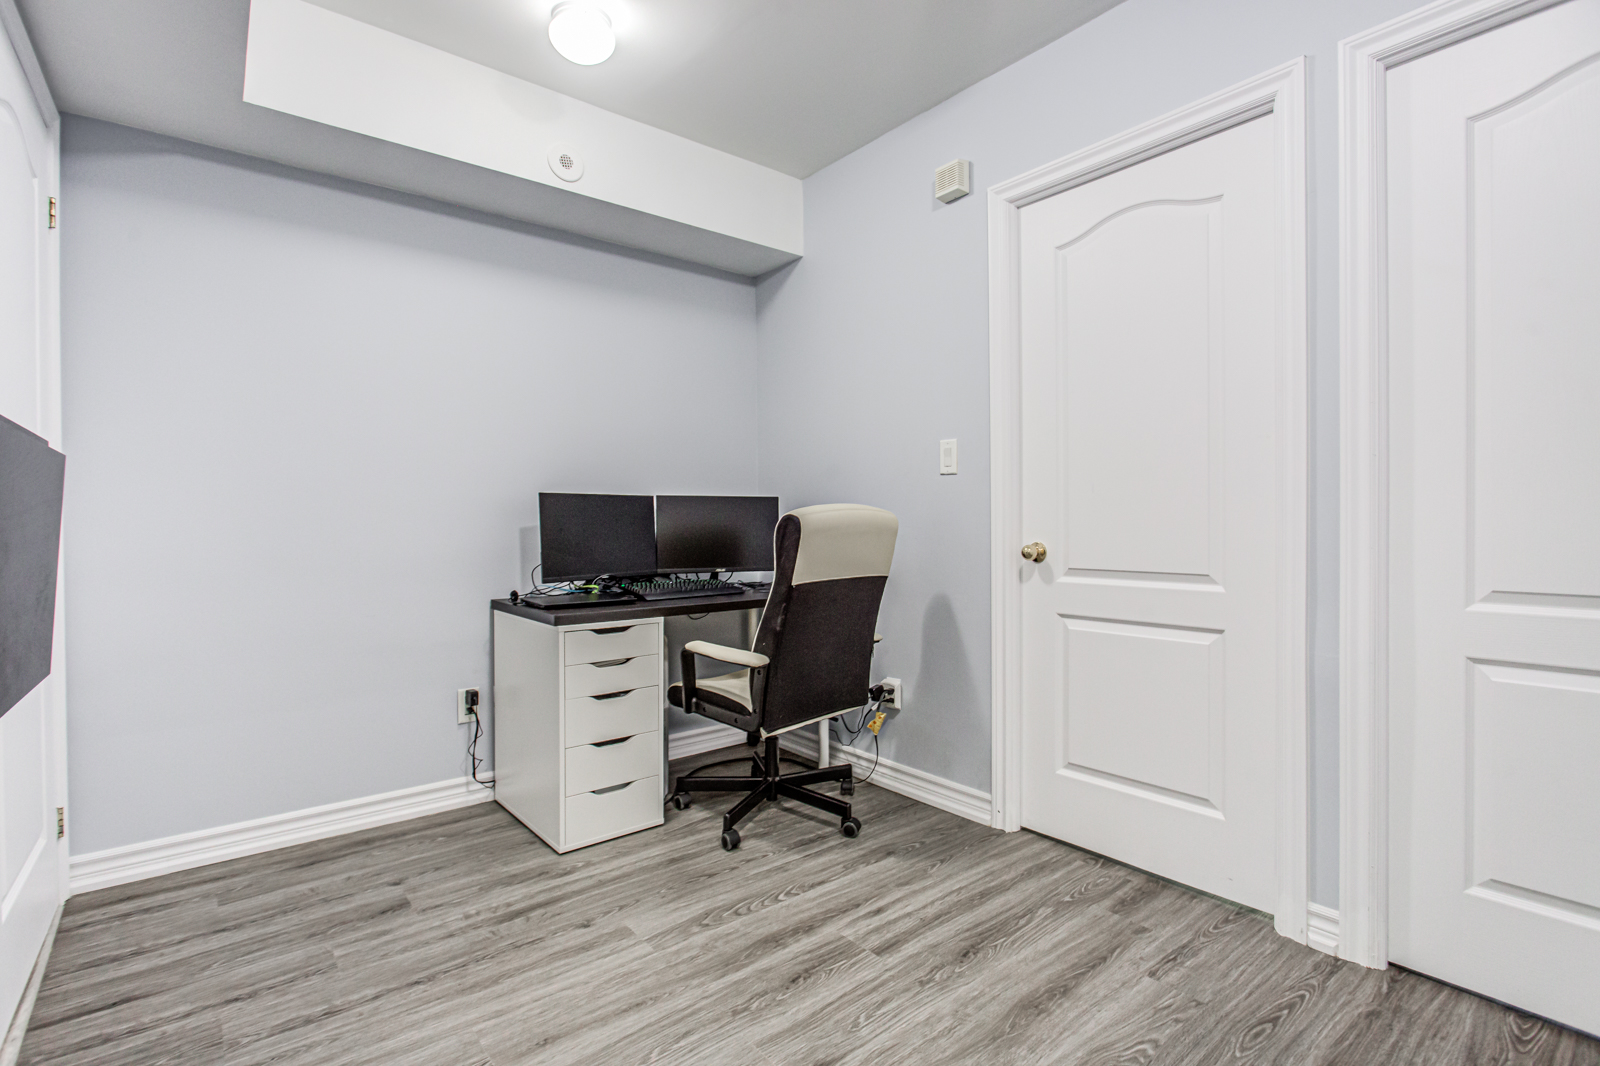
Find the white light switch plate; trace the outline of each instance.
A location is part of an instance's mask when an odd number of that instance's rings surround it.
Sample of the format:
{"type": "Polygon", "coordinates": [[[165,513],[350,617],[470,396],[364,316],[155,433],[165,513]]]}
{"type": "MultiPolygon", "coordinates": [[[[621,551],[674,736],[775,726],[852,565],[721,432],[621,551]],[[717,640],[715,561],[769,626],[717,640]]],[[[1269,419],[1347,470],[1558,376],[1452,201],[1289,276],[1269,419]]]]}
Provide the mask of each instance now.
{"type": "Polygon", "coordinates": [[[940,440],[940,461],[939,474],[944,475],[953,475],[957,473],[957,439],[952,439],[940,440]]]}

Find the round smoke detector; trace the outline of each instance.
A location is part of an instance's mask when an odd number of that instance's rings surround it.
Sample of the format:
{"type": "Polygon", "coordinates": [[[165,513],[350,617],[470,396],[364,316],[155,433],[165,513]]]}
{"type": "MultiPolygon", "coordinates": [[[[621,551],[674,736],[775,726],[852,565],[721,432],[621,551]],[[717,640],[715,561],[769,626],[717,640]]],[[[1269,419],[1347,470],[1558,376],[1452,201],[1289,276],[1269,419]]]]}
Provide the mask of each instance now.
{"type": "Polygon", "coordinates": [[[548,163],[553,173],[563,181],[576,182],[583,176],[584,168],[582,157],[571,147],[564,145],[556,145],[551,148],[548,155],[548,163]]]}

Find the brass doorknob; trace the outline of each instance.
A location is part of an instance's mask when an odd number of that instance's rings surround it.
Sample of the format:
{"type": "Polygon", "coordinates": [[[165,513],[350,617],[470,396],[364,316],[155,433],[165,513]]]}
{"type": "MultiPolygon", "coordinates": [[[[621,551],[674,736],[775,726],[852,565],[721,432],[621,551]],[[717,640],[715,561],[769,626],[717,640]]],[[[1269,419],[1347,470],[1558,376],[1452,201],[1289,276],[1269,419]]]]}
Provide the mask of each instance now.
{"type": "Polygon", "coordinates": [[[1024,559],[1037,563],[1041,562],[1046,558],[1047,550],[1044,544],[1036,541],[1026,545],[1021,550],[1021,554],[1024,559]]]}

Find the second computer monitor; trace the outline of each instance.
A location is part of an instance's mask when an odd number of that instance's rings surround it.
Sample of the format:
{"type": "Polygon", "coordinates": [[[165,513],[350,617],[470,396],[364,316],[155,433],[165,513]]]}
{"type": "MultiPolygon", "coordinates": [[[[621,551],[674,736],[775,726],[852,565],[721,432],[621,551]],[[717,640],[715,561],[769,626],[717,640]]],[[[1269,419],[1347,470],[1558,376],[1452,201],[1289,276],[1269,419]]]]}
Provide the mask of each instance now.
{"type": "Polygon", "coordinates": [[[656,496],[656,565],[661,572],[734,571],[770,571],[774,569],[773,534],[780,514],[778,497],[733,496],[656,496]]]}

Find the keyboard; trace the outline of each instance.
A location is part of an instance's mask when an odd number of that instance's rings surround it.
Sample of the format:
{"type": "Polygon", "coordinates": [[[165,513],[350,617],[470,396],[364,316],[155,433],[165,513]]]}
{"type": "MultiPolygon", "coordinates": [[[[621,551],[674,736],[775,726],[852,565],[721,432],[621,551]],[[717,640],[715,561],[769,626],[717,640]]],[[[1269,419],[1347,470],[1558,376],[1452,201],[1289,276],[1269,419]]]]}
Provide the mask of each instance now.
{"type": "Polygon", "coordinates": [[[667,579],[631,584],[627,588],[647,601],[741,593],[745,591],[742,586],[714,579],[683,578],[679,579],[667,579]]]}

